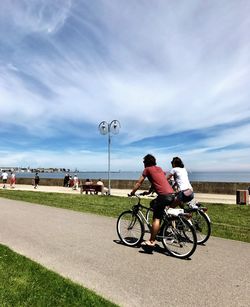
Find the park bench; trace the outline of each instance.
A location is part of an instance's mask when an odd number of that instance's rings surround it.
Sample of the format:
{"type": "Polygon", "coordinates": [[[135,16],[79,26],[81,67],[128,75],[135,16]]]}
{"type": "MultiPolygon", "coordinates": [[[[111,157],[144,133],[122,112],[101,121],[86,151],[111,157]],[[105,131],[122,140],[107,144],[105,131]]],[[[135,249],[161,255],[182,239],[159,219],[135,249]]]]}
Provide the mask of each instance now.
{"type": "Polygon", "coordinates": [[[94,184],[86,185],[88,184],[83,184],[81,185],[80,186],[80,193],[86,192],[86,195],[89,191],[91,195],[92,194],[98,194],[98,192],[102,193],[102,191],[103,187],[100,185],[94,184]]]}

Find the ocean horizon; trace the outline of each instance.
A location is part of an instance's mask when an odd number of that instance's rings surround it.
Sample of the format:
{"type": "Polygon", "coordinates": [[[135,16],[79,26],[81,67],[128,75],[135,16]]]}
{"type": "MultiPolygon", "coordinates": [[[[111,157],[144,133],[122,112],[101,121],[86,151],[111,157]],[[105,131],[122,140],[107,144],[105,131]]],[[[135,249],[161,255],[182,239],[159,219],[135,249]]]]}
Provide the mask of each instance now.
{"type": "MultiPolygon", "coordinates": [[[[250,183],[250,172],[204,172],[198,171],[200,172],[189,172],[190,181],[195,181],[195,182],[199,181],[206,182],[243,182],[250,183]]],[[[110,171],[110,180],[137,180],[143,171],[110,171]]],[[[100,178],[104,180],[108,179],[108,171],[80,171],[76,173],[79,179],[85,179],[90,178],[88,179],[96,180],[100,178]]],[[[67,172],[55,172],[49,173],[41,172],[39,174],[40,178],[57,179],[63,179],[66,173],[67,172]]],[[[16,178],[33,178],[35,174],[30,172],[21,172],[16,174],[16,178]]],[[[69,172],[70,175],[73,176],[75,172],[69,172]]]]}

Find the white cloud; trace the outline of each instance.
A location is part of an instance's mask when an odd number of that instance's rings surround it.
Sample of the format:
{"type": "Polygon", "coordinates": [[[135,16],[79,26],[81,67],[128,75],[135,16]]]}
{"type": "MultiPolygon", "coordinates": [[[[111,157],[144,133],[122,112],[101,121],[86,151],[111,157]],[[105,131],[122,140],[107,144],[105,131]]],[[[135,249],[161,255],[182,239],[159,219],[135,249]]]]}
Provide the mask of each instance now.
{"type": "Polygon", "coordinates": [[[72,4],[70,0],[55,0],[52,2],[48,0],[22,0],[18,1],[13,1],[9,2],[5,1],[1,4],[1,11],[0,16],[9,26],[12,36],[16,30],[17,31],[16,35],[25,35],[36,32],[45,32],[51,33],[57,31],[61,27],[62,27],[67,18],[72,4]]]}
{"type": "MultiPolygon", "coordinates": [[[[118,142],[124,145],[133,141],[155,136],[207,128],[224,124],[244,120],[250,117],[248,82],[250,75],[250,45],[248,37],[250,21],[248,10],[250,3],[243,1],[212,1],[208,3],[197,1],[178,2],[174,1],[137,2],[97,1],[52,1],[20,0],[1,4],[0,42],[3,47],[0,51],[0,104],[3,123],[16,125],[23,128],[28,132],[27,137],[36,135],[44,138],[61,135],[64,127],[77,137],[91,135],[94,127],[102,120],[120,119],[122,127],[118,142]],[[92,130],[77,130],[81,125],[85,127],[89,126],[92,130]],[[10,34],[6,36],[6,28],[10,34]]],[[[215,165],[224,158],[222,153],[203,151],[203,147],[213,149],[219,145],[230,146],[240,141],[248,146],[249,130],[246,126],[243,132],[240,128],[219,132],[216,137],[205,139],[201,149],[197,148],[195,159],[191,160],[195,167],[205,167],[203,161],[211,159],[211,165],[215,165]]],[[[128,158],[130,147],[128,153],[123,151],[113,163],[119,169],[136,167],[132,157],[128,158]]],[[[38,161],[57,163],[55,158],[61,156],[48,151],[45,158],[38,161]]],[[[248,165],[243,153],[235,151],[225,153],[231,161],[236,154],[242,157],[242,165],[248,165]]],[[[85,159],[97,167],[103,166],[103,161],[98,165],[86,154],[85,159]]],[[[93,147],[90,153],[97,161],[98,157],[93,147]]],[[[81,160],[74,157],[73,161],[84,166],[81,160]]],[[[144,148],[139,148],[136,154],[139,158],[144,148]]],[[[155,143],[156,153],[163,156],[155,143]]],[[[25,154],[36,164],[31,155],[25,154]]],[[[65,150],[67,150],[67,140],[65,140],[65,150]]]]}

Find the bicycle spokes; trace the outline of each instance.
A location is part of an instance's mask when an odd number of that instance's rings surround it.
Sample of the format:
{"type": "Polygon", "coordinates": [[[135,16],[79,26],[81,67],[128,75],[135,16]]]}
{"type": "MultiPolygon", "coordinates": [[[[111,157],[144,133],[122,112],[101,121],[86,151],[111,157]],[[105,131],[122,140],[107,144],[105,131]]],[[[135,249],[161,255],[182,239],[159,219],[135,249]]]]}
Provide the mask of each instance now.
{"type": "Polygon", "coordinates": [[[196,247],[197,241],[195,231],[191,224],[186,220],[179,219],[174,223],[170,222],[165,225],[163,232],[163,244],[164,246],[170,254],[179,258],[186,258],[192,255],[196,247]]]}
{"type": "Polygon", "coordinates": [[[117,221],[117,232],[120,239],[123,243],[129,246],[134,246],[140,243],[142,240],[144,232],[144,228],[140,218],[131,211],[124,211],[119,217],[117,221]]]}

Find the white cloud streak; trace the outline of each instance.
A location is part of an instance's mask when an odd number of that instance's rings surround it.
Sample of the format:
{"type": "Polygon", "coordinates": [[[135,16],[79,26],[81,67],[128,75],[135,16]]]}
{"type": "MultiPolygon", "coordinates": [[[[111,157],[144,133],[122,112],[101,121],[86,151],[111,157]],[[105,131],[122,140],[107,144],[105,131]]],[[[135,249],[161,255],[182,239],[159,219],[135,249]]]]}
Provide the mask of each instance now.
{"type": "MultiPolygon", "coordinates": [[[[95,127],[102,120],[120,119],[122,128],[119,142],[124,145],[145,138],[202,129],[243,120],[250,118],[249,96],[250,58],[250,44],[248,36],[250,21],[249,14],[250,2],[242,1],[211,1],[207,2],[193,1],[180,2],[174,1],[140,1],[136,2],[120,1],[84,1],[15,0],[1,3],[0,22],[0,42],[3,47],[0,51],[0,104],[2,111],[2,122],[6,124],[14,123],[27,131],[27,136],[32,135],[51,137],[61,133],[61,127],[66,123],[67,128],[74,132],[74,124],[95,127]],[[10,34],[6,37],[6,28],[10,34]]],[[[240,128],[219,132],[215,137],[204,140],[201,150],[197,148],[197,161],[191,159],[193,167],[207,167],[201,163],[205,158],[215,167],[223,157],[222,153],[204,151],[204,148],[211,149],[220,146],[229,146],[241,141],[245,146],[250,145],[247,138],[249,127],[245,127],[243,133],[240,128]]],[[[231,160],[236,154],[242,157],[242,166],[250,168],[247,158],[250,149],[245,149],[245,156],[237,151],[224,152],[231,160]]],[[[117,163],[113,161],[117,168],[131,167],[131,160],[119,156],[117,163]]],[[[54,163],[53,152],[48,151],[44,156],[54,163]]],[[[99,159],[93,147],[91,155],[99,159]]],[[[85,138],[92,133],[84,131],[85,138]]],[[[155,152],[161,154],[155,143],[155,152]]],[[[138,156],[143,153],[143,148],[138,151],[138,156]]],[[[91,157],[85,157],[92,165],[91,157]]],[[[74,134],[79,138],[79,131],[74,134]]]]}

